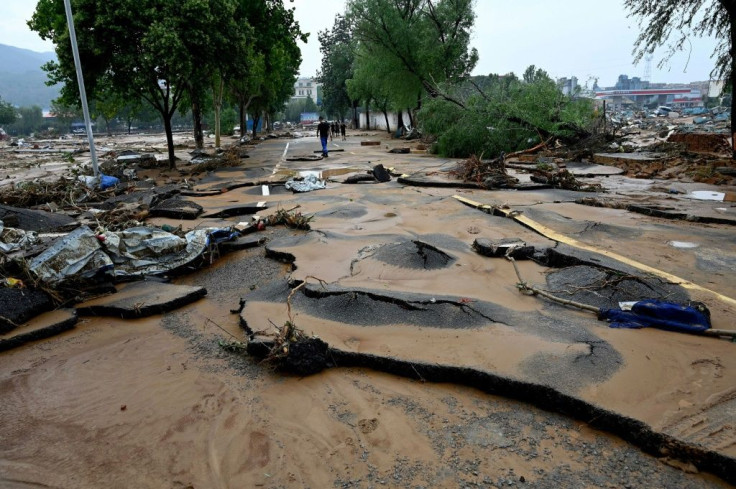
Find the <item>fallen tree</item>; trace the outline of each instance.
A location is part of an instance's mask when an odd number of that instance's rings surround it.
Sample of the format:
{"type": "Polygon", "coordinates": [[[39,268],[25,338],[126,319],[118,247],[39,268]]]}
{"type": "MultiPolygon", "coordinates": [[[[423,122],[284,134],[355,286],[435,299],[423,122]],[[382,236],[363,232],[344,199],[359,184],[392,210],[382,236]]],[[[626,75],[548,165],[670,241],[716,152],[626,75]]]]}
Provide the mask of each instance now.
{"type": "Polygon", "coordinates": [[[422,132],[437,137],[435,151],[444,156],[455,157],[467,157],[472,154],[498,155],[502,152],[516,152],[525,150],[531,146],[539,147],[556,140],[566,143],[572,143],[590,136],[588,128],[594,119],[593,105],[589,100],[570,97],[560,92],[555,82],[542,70],[530,65],[521,80],[512,74],[503,76],[493,75],[473,78],[462,84],[447,87],[443,93],[425,103],[419,114],[422,132]]]}

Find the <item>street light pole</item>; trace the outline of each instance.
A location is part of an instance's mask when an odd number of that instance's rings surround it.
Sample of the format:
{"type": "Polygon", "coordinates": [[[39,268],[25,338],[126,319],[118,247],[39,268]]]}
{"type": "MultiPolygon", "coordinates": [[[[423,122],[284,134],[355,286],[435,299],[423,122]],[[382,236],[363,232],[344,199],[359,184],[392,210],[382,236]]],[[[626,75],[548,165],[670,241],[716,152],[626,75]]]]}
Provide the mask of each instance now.
{"type": "Polygon", "coordinates": [[[66,14],[76,71],[86,128],[92,161],[94,175],[96,178],[99,174],[97,158],[92,130],[89,110],[79,54],[71,7],[70,0],[64,0],[66,14]]]}

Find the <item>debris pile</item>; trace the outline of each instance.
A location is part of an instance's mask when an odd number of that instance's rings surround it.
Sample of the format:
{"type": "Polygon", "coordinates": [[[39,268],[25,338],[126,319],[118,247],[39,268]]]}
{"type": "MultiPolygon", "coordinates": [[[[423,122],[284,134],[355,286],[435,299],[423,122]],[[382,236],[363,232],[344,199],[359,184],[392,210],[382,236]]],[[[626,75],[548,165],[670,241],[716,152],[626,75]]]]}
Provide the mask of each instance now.
{"type": "Polygon", "coordinates": [[[503,154],[497,158],[490,160],[483,160],[475,154],[466,160],[458,164],[459,165],[450,173],[463,181],[477,183],[489,189],[494,188],[512,188],[518,184],[518,179],[507,174],[504,159],[503,154]]]}

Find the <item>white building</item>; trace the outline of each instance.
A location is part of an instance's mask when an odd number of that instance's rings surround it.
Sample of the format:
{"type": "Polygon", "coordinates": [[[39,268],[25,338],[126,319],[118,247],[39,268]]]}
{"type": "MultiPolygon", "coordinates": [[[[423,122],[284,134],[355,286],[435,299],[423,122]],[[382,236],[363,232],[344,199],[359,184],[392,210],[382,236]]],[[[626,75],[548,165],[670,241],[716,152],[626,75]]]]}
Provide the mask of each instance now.
{"type": "Polygon", "coordinates": [[[294,85],[294,92],[291,98],[294,100],[310,98],[317,104],[322,103],[319,98],[318,89],[321,85],[313,78],[298,78],[294,85]]]}

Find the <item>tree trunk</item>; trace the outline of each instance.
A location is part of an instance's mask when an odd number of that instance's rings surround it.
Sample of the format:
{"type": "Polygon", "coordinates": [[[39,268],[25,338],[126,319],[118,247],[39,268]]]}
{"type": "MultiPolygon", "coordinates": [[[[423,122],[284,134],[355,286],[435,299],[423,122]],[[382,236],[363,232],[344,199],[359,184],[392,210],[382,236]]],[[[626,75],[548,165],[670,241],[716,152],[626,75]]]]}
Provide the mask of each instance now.
{"type": "Polygon", "coordinates": [[[398,111],[397,121],[399,136],[403,136],[404,132],[403,109],[398,111]]]}
{"type": "Polygon", "coordinates": [[[414,125],[414,120],[412,112],[411,108],[407,109],[409,120],[410,126],[413,128],[415,124],[414,125]]]}
{"type": "Polygon", "coordinates": [[[370,130],[370,113],[369,104],[366,100],[366,107],[365,105],[366,113],[365,111],[366,121],[366,129],[369,130],[370,130]]]}
{"type": "Polygon", "coordinates": [[[213,85],[213,100],[215,116],[215,147],[220,149],[221,143],[221,122],[222,102],[224,94],[224,78],[221,76],[217,76],[213,85]]]}
{"type": "Polygon", "coordinates": [[[245,101],[241,98],[238,103],[239,112],[240,130],[239,137],[245,136],[247,127],[246,122],[245,101]]]}
{"type": "Polygon", "coordinates": [[[192,99],[192,112],[194,131],[193,129],[196,149],[203,149],[204,145],[204,141],[202,123],[202,110],[198,95],[193,95],[192,99]]]}
{"type": "Polygon", "coordinates": [[[357,112],[358,104],[357,100],[352,102],[353,120],[353,128],[358,130],[359,126],[358,114],[357,112]]]}
{"type": "Polygon", "coordinates": [[[259,124],[261,117],[261,115],[260,114],[253,116],[252,139],[256,139],[258,122],[259,124]]]}
{"type": "Polygon", "coordinates": [[[730,74],[731,96],[731,123],[732,145],[732,159],[736,159],[736,124],[733,119],[736,115],[736,10],[727,10],[730,22],[730,42],[731,70],[730,74]]]}
{"type": "Polygon", "coordinates": [[[384,115],[387,129],[387,131],[389,135],[391,134],[391,130],[389,121],[387,109],[386,111],[385,107],[382,111],[384,115]]]}
{"type": "Polygon", "coordinates": [[[173,114],[167,110],[162,114],[166,136],[167,142],[169,162],[169,169],[172,170],[176,168],[174,148],[172,128],[171,121],[173,114]]]}

